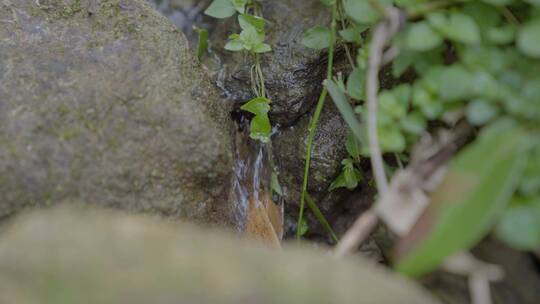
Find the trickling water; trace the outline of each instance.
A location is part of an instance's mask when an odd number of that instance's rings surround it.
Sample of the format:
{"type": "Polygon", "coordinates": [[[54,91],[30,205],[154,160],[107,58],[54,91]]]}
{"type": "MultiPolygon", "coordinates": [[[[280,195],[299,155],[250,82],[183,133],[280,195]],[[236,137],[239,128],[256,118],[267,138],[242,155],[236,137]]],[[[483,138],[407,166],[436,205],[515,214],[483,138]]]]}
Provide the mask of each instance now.
{"type": "MultiPolygon", "coordinates": [[[[232,113],[232,118],[237,124],[238,129],[235,139],[234,155],[235,161],[233,182],[230,200],[234,205],[232,212],[236,227],[239,232],[254,236],[265,241],[278,242],[282,236],[283,216],[283,204],[275,204],[273,199],[271,186],[273,167],[271,143],[264,144],[249,137],[249,119],[239,110],[232,113]]],[[[197,36],[193,30],[194,26],[208,28],[207,19],[201,14],[204,8],[209,4],[210,0],[148,0],[159,11],[170,19],[176,26],[180,28],[191,41],[195,41],[197,36]]],[[[230,95],[222,85],[225,69],[217,57],[217,69],[216,85],[222,89],[225,96],[230,95]]]]}
{"type": "Polygon", "coordinates": [[[233,114],[238,126],[238,131],[235,140],[235,158],[233,188],[231,201],[235,203],[234,215],[238,230],[245,231],[249,211],[250,201],[258,202],[262,202],[266,200],[270,197],[271,191],[272,163],[271,156],[271,143],[264,144],[249,137],[249,121],[241,113],[237,112],[233,114]]]}

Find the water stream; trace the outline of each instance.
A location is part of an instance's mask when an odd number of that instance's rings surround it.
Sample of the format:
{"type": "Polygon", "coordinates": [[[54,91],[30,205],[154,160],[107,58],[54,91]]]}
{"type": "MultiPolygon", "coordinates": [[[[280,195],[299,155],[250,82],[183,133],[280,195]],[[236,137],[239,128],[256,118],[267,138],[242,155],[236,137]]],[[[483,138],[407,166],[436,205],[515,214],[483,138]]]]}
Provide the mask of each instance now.
{"type": "MultiPolygon", "coordinates": [[[[233,188],[231,201],[235,203],[234,217],[239,231],[245,231],[248,218],[250,212],[250,208],[268,208],[266,204],[275,204],[272,195],[271,183],[273,162],[271,156],[271,143],[264,144],[249,137],[249,120],[241,112],[234,112],[233,117],[236,122],[238,127],[235,138],[234,156],[235,158],[233,188]]],[[[277,204],[278,208],[282,208],[282,204],[277,204]]]]}
{"type": "MultiPolygon", "coordinates": [[[[273,169],[271,143],[264,144],[249,137],[249,118],[239,110],[232,112],[232,119],[236,122],[237,130],[234,141],[234,175],[230,200],[234,205],[232,211],[237,230],[242,233],[266,235],[268,226],[272,226],[271,230],[281,239],[283,222],[283,203],[275,204],[277,197],[272,198],[271,184],[273,169]]],[[[196,34],[193,30],[193,26],[205,26],[205,19],[202,15],[203,10],[207,5],[209,1],[185,0],[148,0],[155,8],[170,19],[175,25],[181,29],[190,40],[196,39],[196,34]]],[[[218,81],[217,86],[222,87],[218,81]]]]}

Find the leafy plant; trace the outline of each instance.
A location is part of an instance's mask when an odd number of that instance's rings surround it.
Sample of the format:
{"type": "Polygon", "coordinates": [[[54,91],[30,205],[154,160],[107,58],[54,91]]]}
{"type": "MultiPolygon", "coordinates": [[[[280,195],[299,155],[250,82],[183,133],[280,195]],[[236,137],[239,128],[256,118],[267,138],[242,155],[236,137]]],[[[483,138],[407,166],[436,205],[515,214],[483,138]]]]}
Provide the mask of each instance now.
{"type": "MultiPolygon", "coordinates": [[[[435,197],[432,203],[435,213],[434,226],[414,244],[407,244],[407,254],[402,253],[396,268],[408,274],[419,275],[434,268],[447,256],[459,250],[469,248],[496,225],[495,234],[514,248],[531,250],[539,248],[540,154],[540,73],[540,2],[534,0],[518,1],[428,1],[388,0],[384,1],[357,0],[322,1],[334,10],[330,27],[319,25],[307,31],[303,41],[305,46],[315,49],[328,49],[331,60],[334,43],[342,46],[349,62],[349,75],[333,75],[329,69],[321,96],[323,100],[328,92],[350,129],[352,135],[348,137],[346,145],[349,157],[344,160],[341,173],[333,182],[330,191],[340,187],[353,188],[357,182],[356,168],[362,156],[370,156],[366,123],[368,112],[365,104],[370,55],[370,48],[374,42],[374,26],[386,17],[385,7],[394,6],[402,13],[404,22],[391,42],[390,71],[395,80],[377,93],[378,106],[376,130],[380,148],[384,154],[395,154],[399,160],[406,159],[419,137],[434,130],[431,126],[452,127],[456,121],[466,121],[479,130],[481,135],[476,139],[452,161],[447,182],[453,187],[466,187],[455,192],[460,194],[453,197],[435,197]],[[456,179],[455,174],[466,177],[456,179]]],[[[320,99],[310,125],[303,188],[306,192],[311,149],[310,135],[316,129],[320,99]]],[[[299,221],[302,217],[303,199],[302,195],[299,221]]]]}
{"type": "Polygon", "coordinates": [[[198,59],[201,60],[203,54],[207,51],[208,47],[208,30],[204,29],[196,28],[195,31],[196,31],[198,35],[197,54],[198,59]]]}
{"type": "Polygon", "coordinates": [[[210,16],[217,18],[227,18],[233,16],[238,13],[238,22],[241,29],[241,33],[229,35],[229,39],[224,48],[230,51],[237,52],[244,51],[249,53],[253,59],[253,65],[251,79],[252,91],[257,96],[242,106],[241,109],[249,112],[255,115],[250,124],[250,137],[265,143],[269,142],[272,129],[268,114],[271,102],[266,93],[264,77],[261,66],[259,54],[272,51],[270,44],[265,43],[265,20],[260,15],[259,4],[254,0],[214,0],[206,10],[205,13],[210,16]]]}
{"type": "Polygon", "coordinates": [[[241,108],[243,110],[251,113],[255,115],[250,124],[250,137],[254,139],[259,140],[263,142],[269,142],[269,135],[271,132],[271,127],[268,116],[268,112],[270,109],[270,102],[267,98],[261,97],[256,97],[243,105],[241,108]]]}
{"type": "Polygon", "coordinates": [[[465,249],[469,248],[488,232],[495,219],[506,206],[516,189],[526,160],[527,143],[529,139],[527,133],[510,121],[500,121],[486,128],[476,142],[468,147],[457,156],[450,165],[442,185],[432,196],[432,201],[426,212],[430,213],[433,217],[421,219],[406,237],[399,243],[397,252],[398,256],[397,270],[409,275],[418,276],[434,269],[447,257],[465,249]],[[430,229],[425,229],[431,225],[430,229]]]}

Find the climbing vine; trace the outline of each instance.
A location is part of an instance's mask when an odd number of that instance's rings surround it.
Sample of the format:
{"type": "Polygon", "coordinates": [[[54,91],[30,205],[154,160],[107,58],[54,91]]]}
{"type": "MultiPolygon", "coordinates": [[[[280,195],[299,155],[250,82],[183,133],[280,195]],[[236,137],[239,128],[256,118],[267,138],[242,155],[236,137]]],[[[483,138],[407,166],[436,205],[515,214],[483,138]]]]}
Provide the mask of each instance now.
{"type": "Polygon", "coordinates": [[[253,64],[251,68],[251,84],[253,93],[256,97],[244,104],[241,109],[255,115],[250,124],[250,137],[265,143],[270,140],[272,129],[268,115],[270,108],[270,101],[265,88],[265,84],[264,75],[262,71],[260,54],[272,51],[270,44],[265,43],[265,21],[261,14],[260,3],[255,0],[214,0],[206,10],[205,13],[210,16],[217,18],[227,18],[238,14],[238,23],[242,32],[230,35],[224,49],[235,52],[247,52],[252,58],[253,64]]]}

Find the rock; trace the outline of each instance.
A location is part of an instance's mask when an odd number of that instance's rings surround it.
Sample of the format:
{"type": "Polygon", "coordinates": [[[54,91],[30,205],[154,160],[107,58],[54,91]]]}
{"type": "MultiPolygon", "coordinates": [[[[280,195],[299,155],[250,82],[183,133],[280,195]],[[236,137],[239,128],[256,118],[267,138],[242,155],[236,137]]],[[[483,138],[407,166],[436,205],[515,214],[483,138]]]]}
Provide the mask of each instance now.
{"type": "Polygon", "coordinates": [[[210,2],[207,0],[146,0],[150,3],[160,12],[164,15],[181,30],[186,36],[191,44],[196,47],[198,34],[194,29],[194,27],[203,28],[210,28],[215,20],[212,18],[203,14],[204,10],[210,2]]]}
{"type": "Polygon", "coordinates": [[[93,203],[133,211],[151,212],[178,218],[188,218],[201,222],[224,223],[229,222],[228,203],[232,170],[232,128],[229,116],[229,103],[221,99],[201,67],[189,52],[185,37],[166,19],[141,0],[1,0],[0,5],[0,149],[0,218],[26,207],[50,205],[62,199],[77,198],[86,203],[93,203]]]}
{"type": "Polygon", "coordinates": [[[102,303],[106,304],[139,303],[311,303],[438,303],[416,284],[363,259],[353,258],[338,260],[319,250],[287,247],[282,251],[271,250],[254,243],[234,238],[222,232],[201,231],[189,226],[162,222],[131,215],[86,211],[63,210],[59,209],[31,213],[16,220],[0,239],[0,302],[23,304],[46,303],[102,303]]]}
{"type": "MultiPolygon", "coordinates": [[[[328,193],[328,189],[330,184],[340,171],[342,160],[348,155],[344,143],[348,131],[348,127],[329,97],[327,98],[315,135],[313,147],[308,188],[308,192],[317,200],[323,199],[328,193]]],[[[300,119],[294,126],[284,129],[273,138],[274,157],[279,171],[279,179],[285,188],[285,200],[290,204],[298,206],[300,200],[305,162],[305,155],[307,147],[308,127],[313,113],[309,112],[300,119]]],[[[324,209],[328,210],[331,206],[326,205],[324,209]]]]}
{"type": "MultiPolygon", "coordinates": [[[[267,89],[272,102],[272,108],[270,113],[272,122],[284,126],[290,126],[303,114],[307,112],[316,101],[320,92],[326,68],[326,59],[325,52],[317,51],[306,48],[302,43],[303,33],[315,25],[328,24],[330,20],[329,10],[317,0],[298,1],[294,0],[263,1],[262,13],[267,22],[266,30],[267,36],[267,41],[272,47],[272,52],[261,55],[261,63],[267,89]]],[[[217,63],[217,72],[216,80],[231,99],[238,103],[244,103],[254,97],[251,89],[250,80],[251,61],[247,55],[222,50],[229,34],[239,32],[237,17],[232,17],[216,23],[210,37],[210,42],[214,45],[213,49],[219,54],[223,61],[217,63]]]]}

